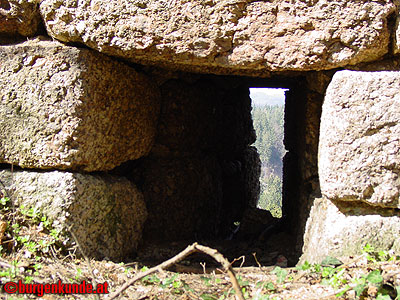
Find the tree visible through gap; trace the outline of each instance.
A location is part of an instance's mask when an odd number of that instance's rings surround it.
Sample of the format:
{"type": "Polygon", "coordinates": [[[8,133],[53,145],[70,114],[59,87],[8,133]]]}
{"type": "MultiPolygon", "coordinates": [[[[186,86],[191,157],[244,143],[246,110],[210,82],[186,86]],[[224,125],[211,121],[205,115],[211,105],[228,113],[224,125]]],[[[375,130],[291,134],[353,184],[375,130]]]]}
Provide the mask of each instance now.
{"type": "Polygon", "coordinates": [[[284,127],[284,105],[266,105],[262,106],[255,106],[252,111],[253,123],[257,135],[257,139],[254,145],[259,151],[262,167],[260,179],[261,188],[258,206],[260,208],[268,210],[276,217],[281,217],[282,195],[282,159],[285,152],[283,143],[284,127]]]}

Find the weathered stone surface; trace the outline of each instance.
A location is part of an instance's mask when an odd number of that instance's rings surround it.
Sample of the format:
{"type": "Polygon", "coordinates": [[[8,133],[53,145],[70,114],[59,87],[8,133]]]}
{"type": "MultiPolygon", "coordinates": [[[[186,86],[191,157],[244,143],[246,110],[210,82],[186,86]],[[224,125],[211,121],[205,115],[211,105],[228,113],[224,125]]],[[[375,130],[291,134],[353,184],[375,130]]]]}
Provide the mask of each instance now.
{"type": "Polygon", "coordinates": [[[166,2],[153,0],[91,1],[43,0],[40,5],[40,10],[49,33],[53,37],[63,41],[82,42],[91,47],[105,53],[122,57],[144,64],[150,64],[201,72],[248,74],[258,71],[303,70],[317,70],[334,68],[356,63],[375,60],[388,52],[390,34],[387,23],[387,17],[395,11],[395,5],[389,1],[358,1],[354,0],[316,1],[291,1],[287,0],[259,1],[226,0],[222,1],[182,1],[166,2]]]}
{"type": "Polygon", "coordinates": [[[37,32],[40,22],[40,15],[37,0],[0,0],[0,36],[3,35],[9,36],[14,35],[29,36],[33,36],[37,32]]]}
{"type": "Polygon", "coordinates": [[[69,226],[73,225],[72,229],[80,245],[84,250],[85,254],[91,257],[100,258],[120,259],[129,255],[135,250],[141,237],[143,225],[147,216],[146,208],[144,203],[143,196],[134,185],[124,178],[107,175],[87,175],[83,174],[57,171],[44,172],[16,171],[2,170],[0,174],[0,179],[7,191],[17,206],[23,204],[26,208],[35,207],[53,222],[53,226],[62,232],[63,240],[68,244],[73,244],[74,240],[70,237],[69,226]]]}
{"type": "Polygon", "coordinates": [[[165,240],[194,239],[207,236],[215,236],[219,223],[219,216],[221,209],[221,201],[222,193],[220,179],[221,173],[220,168],[215,158],[209,157],[207,158],[185,158],[169,159],[165,158],[153,159],[146,159],[142,167],[143,173],[143,184],[142,188],[149,214],[145,227],[144,236],[146,240],[165,240]]]}
{"type": "Polygon", "coordinates": [[[320,263],[327,256],[340,257],[344,256],[361,254],[363,247],[368,243],[378,250],[393,250],[400,254],[400,243],[399,239],[400,231],[400,214],[390,210],[386,212],[378,212],[379,209],[373,209],[360,205],[356,209],[349,204],[348,207],[342,207],[339,209],[332,201],[322,198],[315,200],[308,219],[304,239],[303,254],[299,262],[301,264],[307,261],[311,263],[320,263]]]}
{"type": "Polygon", "coordinates": [[[56,42],[34,40],[17,45],[0,47],[0,91],[0,161],[31,168],[49,168],[94,171],[111,169],[125,161],[138,158],[148,153],[153,143],[156,130],[156,123],[159,111],[159,95],[157,89],[152,85],[147,77],[136,72],[130,67],[90,50],[68,47],[56,42]]]}
{"type": "Polygon", "coordinates": [[[329,199],[349,201],[357,200],[364,201],[372,205],[400,208],[399,196],[400,190],[400,83],[400,72],[370,72],[340,71],[335,74],[327,90],[322,112],[319,151],[319,172],[322,194],[329,199]]]}

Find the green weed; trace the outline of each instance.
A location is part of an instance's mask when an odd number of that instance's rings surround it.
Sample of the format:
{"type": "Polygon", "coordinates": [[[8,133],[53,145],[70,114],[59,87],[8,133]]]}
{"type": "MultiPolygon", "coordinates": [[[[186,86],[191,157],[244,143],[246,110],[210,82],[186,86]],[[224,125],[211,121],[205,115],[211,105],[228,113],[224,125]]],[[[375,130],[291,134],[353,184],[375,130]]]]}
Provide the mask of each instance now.
{"type": "MultiPolygon", "coordinates": [[[[341,290],[335,295],[340,298],[353,289],[358,299],[362,298],[370,286],[374,286],[376,289],[376,299],[385,300],[392,299],[390,295],[393,294],[397,294],[396,299],[400,300],[400,288],[384,285],[384,280],[378,265],[372,270],[365,274],[360,275],[356,277],[351,277],[348,273],[346,267],[341,267],[343,264],[339,259],[328,257],[320,264],[311,264],[306,262],[302,265],[297,267],[298,270],[306,271],[312,273],[316,273],[320,275],[322,284],[328,285],[341,290]]],[[[399,257],[389,253],[388,251],[377,251],[370,245],[368,244],[364,246],[362,251],[370,263],[375,264],[382,262],[392,261],[400,258],[399,257]]]]}

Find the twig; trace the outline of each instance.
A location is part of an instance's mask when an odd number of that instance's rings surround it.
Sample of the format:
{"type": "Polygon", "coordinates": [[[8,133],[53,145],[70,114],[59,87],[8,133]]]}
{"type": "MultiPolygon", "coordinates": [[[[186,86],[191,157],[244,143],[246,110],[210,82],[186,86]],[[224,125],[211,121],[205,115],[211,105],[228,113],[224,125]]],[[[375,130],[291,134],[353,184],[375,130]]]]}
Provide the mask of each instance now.
{"type": "Polygon", "coordinates": [[[240,258],[236,258],[232,261],[231,265],[232,265],[237,261],[242,260],[241,265],[240,263],[239,269],[243,267],[243,265],[245,262],[245,257],[244,255],[242,256],[238,257],[240,258]]]}
{"type": "MultiPolygon", "coordinates": [[[[262,267],[262,266],[258,260],[256,256],[256,252],[253,252],[252,254],[258,266],[257,268],[259,268],[256,270],[259,270],[263,272],[263,273],[267,275],[268,273],[268,272],[272,271],[274,267],[262,267]]],[[[251,269],[254,267],[249,267],[246,269],[251,269]]]]}
{"type": "Polygon", "coordinates": [[[200,265],[202,266],[203,270],[203,274],[206,274],[206,263],[205,262],[201,262],[200,265]]]}
{"type": "Polygon", "coordinates": [[[146,271],[140,273],[133,278],[128,281],[109,297],[108,300],[111,300],[116,298],[124,291],[130,286],[137,281],[153,273],[162,271],[175,264],[182,260],[189,255],[196,252],[201,252],[210,256],[219,263],[220,263],[228,274],[231,280],[234,289],[239,300],[245,300],[236,277],[232,267],[228,260],[224,258],[224,256],[214,249],[194,243],[175,256],[168,260],[146,271]]]}
{"type": "MultiPolygon", "coordinates": [[[[74,233],[72,230],[72,225],[71,227],[70,225],[69,230],[79,249],[86,262],[88,266],[89,270],[93,277],[92,279],[94,284],[97,286],[97,282],[95,278],[95,275],[91,266],[90,260],[89,259],[84,252],[82,247],[81,247],[79,242],[74,233]]],[[[96,299],[100,300],[100,298],[98,294],[95,295],[96,299]]]]}
{"type": "Polygon", "coordinates": [[[216,250],[205,246],[194,244],[196,249],[212,257],[218,262],[222,265],[227,272],[231,280],[233,287],[234,288],[238,298],[241,300],[244,300],[244,297],[242,293],[241,289],[234,272],[232,267],[228,260],[221,254],[216,250]]]}
{"type": "Polygon", "coordinates": [[[255,261],[260,269],[262,268],[262,267],[256,256],[256,252],[253,252],[252,254],[255,260],[255,261]]]}

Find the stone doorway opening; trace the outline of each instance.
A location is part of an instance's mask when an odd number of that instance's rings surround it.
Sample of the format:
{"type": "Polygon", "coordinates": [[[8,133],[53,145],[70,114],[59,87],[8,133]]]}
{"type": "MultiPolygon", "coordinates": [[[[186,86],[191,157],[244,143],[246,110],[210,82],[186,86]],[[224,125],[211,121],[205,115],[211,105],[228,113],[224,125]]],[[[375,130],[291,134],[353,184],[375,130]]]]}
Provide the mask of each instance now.
{"type": "Polygon", "coordinates": [[[135,176],[131,178],[143,192],[149,214],[144,229],[142,255],[155,243],[169,247],[174,243],[198,241],[232,253],[231,258],[247,253],[249,257],[246,263],[256,265],[251,253],[258,252],[258,261],[265,265],[274,264],[278,255],[282,254],[289,258],[289,264],[294,265],[301,253],[304,230],[312,201],[312,194],[319,194],[317,162],[320,114],[324,90],[311,87],[306,75],[269,79],[259,79],[229,76],[189,75],[184,77],[165,80],[161,86],[161,96],[162,100],[158,131],[153,148],[148,156],[134,162],[135,176]],[[282,173],[282,218],[273,218],[268,212],[257,209],[259,193],[260,165],[258,155],[254,146],[255,134],[251,112],[250,88],[262,88],[285,89],[284,132],[284,155],[282,173]]]}

